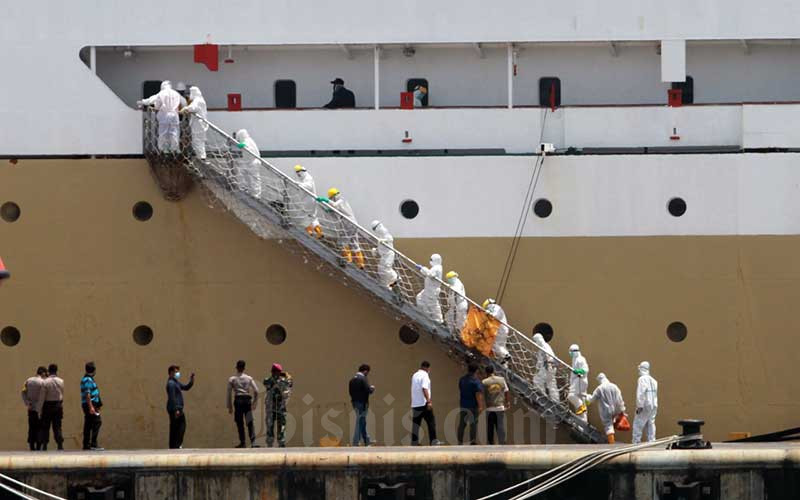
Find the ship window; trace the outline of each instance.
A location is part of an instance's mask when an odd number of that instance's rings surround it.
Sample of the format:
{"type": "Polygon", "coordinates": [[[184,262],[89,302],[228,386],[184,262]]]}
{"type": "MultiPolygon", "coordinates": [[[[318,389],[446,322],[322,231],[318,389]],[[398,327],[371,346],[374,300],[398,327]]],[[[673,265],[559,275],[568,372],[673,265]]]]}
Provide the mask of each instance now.
{"type": "Polygon", "coordinates": [[[409,325],[403,325],[399,331],[399,337],[401,341],[405,344],[412,344],[416,343],[419,338],[419,333],[413,328],[409,325]]]}
{"type": "Polygon", "coordinates": [[[296,108],[296,83],[292,80],[276,80],[274,86],[274,90],[275,108],[296,108]]]}
{"type": "Polygon", "coordinates": [[[20,207],[16,203],[12,202],[5,202],[0,207],[0,216],[4,221],[9,222],[14,222],[18,220],[21,214],[20,207]]]}
{"type": "Polygon", "coordinates": [[[409,219],[413,219],[418,215],[419,211],[419,206],[417,202],[413,200],[406,200],[401,203],[400,207],[400,211],[404,218],[409,219]]]}
{"type": "Polygon", "coordinates": [[[680,89],[682,92],[682,104],[693,104],[694,100],[693,93],[694,88],[693,81],[693,77],[687,75],[685,82],[674,82],[670,85],[672,89],[680,89]]]}
{"type": "Polygon", "coordinates": [[[266,333],[266,338],[269,343],[273,345],[279,345],[285,342],[287,335],[286,329],[282,325],[278,324],[272,324],[267,328],[266,333]]]}
{"type": "Polygon", "coordinates": [[[539,323],[534,326],[533,330],[533,334],[537,333],[541,334],[546,342],[550,342],[553,337],[554,331],[551,325],[547,323],[539,323]]]}
{"type": "Polygon", "coordinates": [[[0,340],[3,344],[7,346],[12,347],[18,344],[20,340],[21,335],[18,329],[12,326],[8,326],[3,328],[0,332],[0,340]]]}
{"type": "Polygon", "coordinates": [[[406,83],[406,90],[409,92],[414,92],[417,86],[419,86],[423,89],[423,93],[422,97],[420,101],[422,107],[428,107],[429,103],[429,95],[430,89],[429,84],[427,79],[421,78],[409,78],[406,83]]]}
{"type": "Polygon", "coordinates": [[[142,85],[142,99],[147,98],[160,92],[160,88],[162,81],[148,80],[150,81],[144,81],[142,85]]]}
{"type": "Polygon", "coordinates": [[[536,215],[541,218],[546,218],[550,216],[552,212],[553,208],[552,203],[548,200],[543,198],[538,200],[534,203],[533,211],[536,215]]]}
{"type": "Polygon", "coordinates": [[[539,79],[539,106],[548,107],[553,106],[558,108],[561,104],[561,82],[559,77],[543,77],[539,79]]]}
{"type": "Polygon", "coordinates": [[[680,217],[686,213],[687,207],[686,201],[679,197],[676,197],[669,200],[668,205],[668,209],[669,213],[675,217],[680,217]]]}
{"type": "Polygon", "coordinates": [[[136,344],[141,346],[145,346],[151,343],[153,339],[154,334],[152,329],[145,325],[140,325],[135,328],[132,335],[133,339],[136,344]]]}
{"type": "Polygon", "coordinates": [[[133,207],[133,214],[136,220],[143,221],[147,221],[152,217],[153,213],[153,207],[149,203],[144,201],[141,201],[136,203],[133,207]]]}
{"type": "Polygon", "coordinates": [[[687,328],[685,324],[681,322],[673,322],[668,325],[667,330],[667,335],[670,340],[674,342],[681,342],[686,339],[688,332],[687,328]]]}

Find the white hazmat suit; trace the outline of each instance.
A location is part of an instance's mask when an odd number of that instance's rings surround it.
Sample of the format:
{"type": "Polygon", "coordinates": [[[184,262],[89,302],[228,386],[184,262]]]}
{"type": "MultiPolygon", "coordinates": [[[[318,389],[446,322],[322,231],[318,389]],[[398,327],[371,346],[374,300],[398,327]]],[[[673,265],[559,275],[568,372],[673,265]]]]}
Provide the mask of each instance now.
{"type": "Polygon", "coordinates": [[[341,249],[342,255],[348,263],[353,263],[353,255],[355,255],[356,264],[360,269],[364,269],[365,265],[365,259],[359,244],[357,221],[355,217],[354,212],[348,202],[344,199],[336,187],[329,190],[329,203],[354,224],[349,224],[343,221],[339,222],[335,230],[338,244],[341,249]]]}
{"type": "Polygon", "coordinates": [[[447,302],[448,306],[447,315],[447,320],[448,324],[455,335],[459,335],[465,324],[468,310],[468,303],[466,299],[466,295],[465,288],[457,273],[453,272],[451,277],[449,272],[447,282],[451,289],[447,295],[447,302]]]}
{"type": "Polygon", "coordinates": [[[207,119],[207,105],[199,88],[193,85],[190,89],[190,104],[181,110],[181,114],[188,113],[192,114],[190,119],[191,139],[192,148],[196,156],[202,160],[206,160],[206,136],[209,126],[205,119],[207,119]]]}
{"type": "Polygon", "coordinates": [[[313,178],[302,165],[296,165],[295,169],[298,179],[299,186],[305,190],[296,189],[292,189],[290,199],[290,211],[291,217],[294,223],[305,229],[309,236],[316,234],[318,238],[322,238],[322,230],[317,215],[317,211],[316,190],[313,178]],[[306,191],[312,192],[313,196],[309,195],[306,191]]]}
{"type": "Polygon", "coordinates": [[[568,400],[574,407],[578,416],[585,421],[588,421],[588,416],[586,410],[586,401],[584,399],[588,389],[588,380],[589,366],[586,358],[582,356],[578,345],[574,344],[569,347],[570,355],[572,359],[572,372],[570,376],[570,385],[568,395],[568,400]]]}
{"type": "Polygon", "coordinates": [[[185,101],[179,93],[172,89],[170,81],[167,80],[161,83],[161,90],[156,94],[146,99],[137,102],[137,104],[144,106],[152,105],[157,111],[158,133],[158,149],[163,152],[178,152],[180,132],[178,112],[181,105],[185,101]]]}
{"type": "Polygon", "coordinates": [[[650,374],[650,363],[644,360],[638,367],[639,374],[640,374],[637,385],[636,410],[632,427],[632,442],[636,444],[642,441],[643,430],[646,435],[645,442],[650,442],[656,440],[656,428],[655,421],[657,413],[658,403],[657,393],[658,389],[658,383],[650,374]]]}
{"type": "Polygon", "coordinates": [[[440,281],[442,278],[442,257],[438,254],[432,254],[430,260],[430,267],[418,266],[419,271],[425,277],[423,290],[417,294],[416,299],[417,306],[421,309],[423,313],[435,322],[440,324],[443,323],[443,317],[439,300],[440,290],[440,281]]]}
{"type": "Polygon", "coordinates": [[[239,142],[238,147],[243,150],[240,157],[235,160],[236,164],[235,178],[239,188],[257,198],[260,198],[262,190],[260,170],[261,166],[259,161],[260,155],[259,149],[256,143],[249,135],[246,129],[240,129],[236,134],[235,139],[239,142]]]}
{"type": "Polygon", "coordinates": [[[507,316],[502,307],[493,300],[495,299],[489,299],[485,302],[489,302],[484,307],[488,313],[500,322],[493,345],[493,351],[496,357],[505,363],[511,356],[506,346],[509,332],[507,316]]]}
{"type": "Polygon", "coordinates": [[[536,366],[537,370],[533,380],[536,388],[548,395],[549,398],[555,401],[559,401],[560,397],[557,385],[556,378],[557,369],[554,352],[552,348],[545,340],[541,333],[536,333],[533,337],[533,341],[540,349],[537,353],[537,357],[536,366]]]}
{"type": "Polygon", "coordinates": [[[376,220],[371,223],[371,228],[378,240],[378,246],[373,250],[378,253],[379,259],[377,266],[377,271],[379,280],[382,285],[389,288],[393,288],[397,282],[398,276],[397,272],[393,268],[395,258],[395,254],[393,250],[393,237],[384,225],[380,221],[376,220]]]}
{"type": "Polygon", "coordinates": [[[625,412],[625,404],[620,390],[618,386],[608,380],[604,373],[600,373],[597,377],[599,384],[590,396],[587,397],[587,405],[598,401],[599,414],[607,436],[615,434],[614,425],[614,418],[618,415],[625,412]]]}

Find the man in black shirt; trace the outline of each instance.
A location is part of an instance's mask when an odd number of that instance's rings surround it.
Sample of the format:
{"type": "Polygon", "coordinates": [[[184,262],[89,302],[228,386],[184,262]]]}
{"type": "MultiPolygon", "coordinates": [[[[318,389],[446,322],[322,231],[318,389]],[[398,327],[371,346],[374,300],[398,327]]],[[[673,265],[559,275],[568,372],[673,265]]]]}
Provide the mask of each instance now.
{"type": "Polygon", "coordinates": [[[367,431],[367,423],[366,421],[368,409],[369,397],[374,391],[375,387],[369,384],[367,377],[370,371],[370,366],[363,363],[349,383],[349,392],[353,407],[356,413],[355,429],[352,444],[354,446],[358,446],[362,438],[366,446],[370,445],[371,441],[367,431]]]}
{"type": "Polygon", "coordinates": [[[189,384],[181,384],[179,381],[181,375],[179,366],[175,365],[171,365],[168,369],[169,376],[166,387],[167,397],[167,410],[169,417],[169,448],[174,449],[181,448],[186,427],[186,423],[182,391],[189,391],[193,386],[195,374],[191,373],[189,384]]]}
{"type": "Polygon", "coordinates": [[[346,108],[355,108],[355,98],[353,92],[344,87],[344,81],[340,78],[336,78],[330,82],[333,86],[333,95],[331,101],[323,107],[329,109],[346,108]]]}

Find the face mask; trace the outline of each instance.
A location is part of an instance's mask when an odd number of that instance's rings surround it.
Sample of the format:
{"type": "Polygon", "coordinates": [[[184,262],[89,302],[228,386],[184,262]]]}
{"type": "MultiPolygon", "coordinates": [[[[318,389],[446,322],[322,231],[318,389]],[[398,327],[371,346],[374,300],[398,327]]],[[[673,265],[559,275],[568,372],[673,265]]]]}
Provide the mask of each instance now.
{"type": "Polygon", "coordinates": [[[577,355],[578,352],[576,351],[570,351],[570,357],[573,358],[577,355]]]}
{"type": "Polygon", "coordinates": [[[180,379],[181,373],[179,372],[175,372],[174,377],[176,379],[180,379]]]}

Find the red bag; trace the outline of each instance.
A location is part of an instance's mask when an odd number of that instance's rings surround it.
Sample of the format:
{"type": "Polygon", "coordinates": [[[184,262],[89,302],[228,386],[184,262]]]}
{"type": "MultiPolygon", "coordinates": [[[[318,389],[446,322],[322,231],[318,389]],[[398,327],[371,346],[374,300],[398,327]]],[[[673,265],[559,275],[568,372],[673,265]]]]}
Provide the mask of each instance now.
{"type": "Polygon", "coordinates": [[[620,431],[631,431],[631,426],[625,414],[622,413],[616,416],[613,423],[615,430],[620,431]]]}

